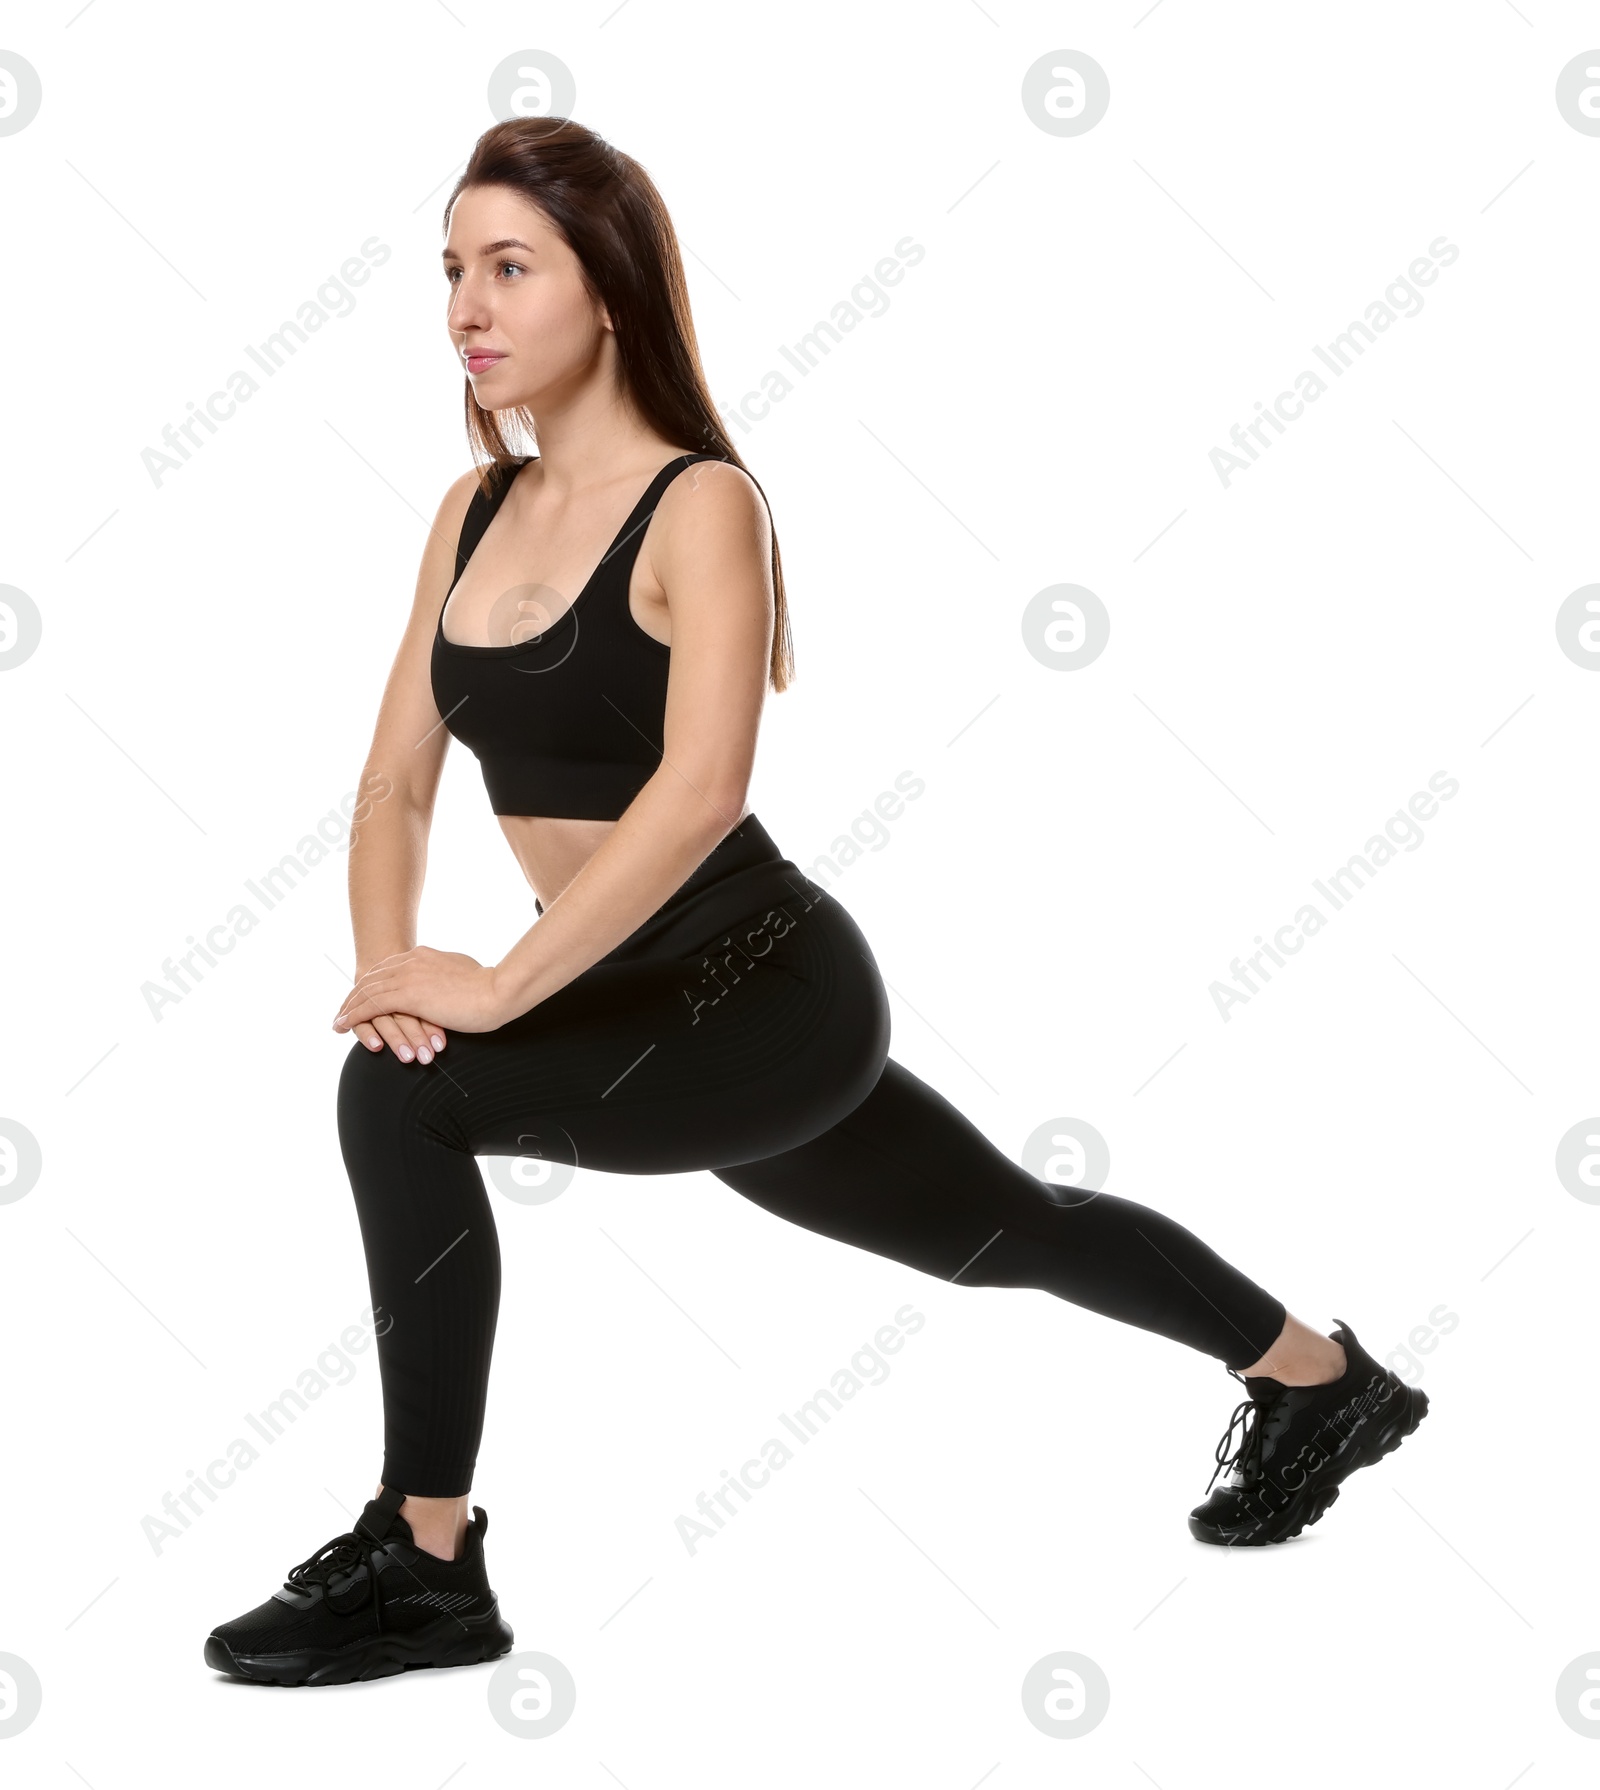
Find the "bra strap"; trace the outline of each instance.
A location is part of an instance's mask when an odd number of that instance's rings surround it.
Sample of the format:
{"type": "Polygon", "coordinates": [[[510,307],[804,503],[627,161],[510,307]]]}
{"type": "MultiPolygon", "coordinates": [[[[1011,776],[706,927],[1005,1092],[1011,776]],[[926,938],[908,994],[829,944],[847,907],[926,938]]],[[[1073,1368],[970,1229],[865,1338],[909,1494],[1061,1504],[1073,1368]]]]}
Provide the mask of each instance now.
{"type": "Polygon", "coordinates": [[[529,455],[506,462],[497,463],[490,475],[490,490],[486,494],[481,486],[475,490],[466,511],[457,545],[455,575],[452,585],[459,580],[468,562],[509,490],[514,477],[528,463],[529,455]]]}
{"type": "Polygon", "coordinates": [[[695,452],[680,455],[661,468],[630,514],[606,558],[608,562],[614,553],[623,552],[626,556],[622,564],[630,569],[645,530],[667,488],[688,465],[699,462],[724,460],[724,456],[709,452],[695,452]]]}
{"type": "Polygon", "coordinates": [[[641,500],[637,514],[652,515],[667,486],[689,465],[710,460],[723,460],[723,456],[709,452],[695,452],[678,456],[662,468],[641,500]]]}

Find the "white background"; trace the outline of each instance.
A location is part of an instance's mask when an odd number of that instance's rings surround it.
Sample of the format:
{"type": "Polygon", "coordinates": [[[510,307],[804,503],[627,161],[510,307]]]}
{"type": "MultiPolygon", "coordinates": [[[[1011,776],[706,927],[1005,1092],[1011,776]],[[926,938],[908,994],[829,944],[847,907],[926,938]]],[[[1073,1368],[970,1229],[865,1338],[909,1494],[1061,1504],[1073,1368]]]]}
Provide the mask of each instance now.
{"type": "MultiPolygon", "coordinates": [[[[7,251],[3,581],[42,612],[40,650],[0,680],[7,852],[2,1115],[40,1140],[41,1179],[0,1213],[4,1583],[0,1645],[39,1673],[43,1711],[0,1752],[8,1783],[459,1784],[1222,1785],[1262,1775],[1333,1785],[1359,1757],[1385,1782],[1583,1784],[1600,1760],[1556,1708],[1558,1674],[1600,1644],[1592,1527],[1595,1207],[1561,1185],[1557,1141],[1595,1113],[1594,756],[1599,683],[1558,649],[1556,609],[1595,573],[1595,206],[1600,145],[1557,112],[1556,74],[1600,36],[1580,4],[1020,6],[330,5],[300,11],[99,4],[10,7],[3,42],[41,72],[41,114],[0,146],[7,251]],[[360,1510],[380,1468],[381,1406],[372,1352],[157,1554],[140,1527],[364,1311],[365,1268],[333,1119],[351,941],[338,851],[158,1023],[140,990],[355,788],[431,516],[468,457],[438,261],[443,197],[483,128],[489,71],[523,48],[559,56],[576,75],[575,115],[645,164],[679,229],[710,387],[728,412],[908,234],[927,255],[808,378],[734,439],[772,504],[792,601],[799,681],[769,704],[753,807],[788,855],[807,866],[908,769],[928,787],[835,885],[894,989],[892,1050],[1013,1156],[1046,1120],[1086,1120],[1110,1142],[1109,1189],[1175,1216],[1322,1329],[1343,1317],[1382,1356],[1443,1308],[1457,1322],[1401,1365],[1433,1398],[1429,1422],[1294,1544],[1240,1553],[1199,1545],[1185,1529],[1239,1388],[1213,1359],[1033,1291],[963,1289],[796,1229],[702,1175],[628,1179],[587,1172],[546,1207],[495,1198],[506,1276],[479,1481],[492,1579],[518,1640],[573,1672],[576,1713],[549,1739],[515,1739],[489,1716],[486,1667],[288,1694],[228,1683],[201,1663],[202,1641],[360,1510]],[[908,1301],[927,1322],[871,1386],[692,1559],[673,1526],[908,1301]],[[1226,1023],[1208,990],[1442,770],[1461,787],[1394,861],[1226,1023]],[[1461,253],[1403,318],[1226,489],[1208,458],[1443,234],[1461,253]],[[393,255],[292,360],[159,485],[140,459],[376,234],[393,255]],[[1093,589],[1112,617],[1108,650],[1079,672],[1041,666],[1021,638],[1026,603],[1063,581],[1093,589]],[[1024,72],[1061,47],[1094,56],[1112,85],[1106,118],[1078,138],[1042,132],[1021,104],[1024,72]],[[1110,1712],[1088,1735],[1049,1739],[1023,1716],[1024,1673],[1068,1649],[1108,1674],[1110,1712]]],[[[420,939],[494,961],[535,917],[466,751],[455,748],[441,790],[420,939]]]]}

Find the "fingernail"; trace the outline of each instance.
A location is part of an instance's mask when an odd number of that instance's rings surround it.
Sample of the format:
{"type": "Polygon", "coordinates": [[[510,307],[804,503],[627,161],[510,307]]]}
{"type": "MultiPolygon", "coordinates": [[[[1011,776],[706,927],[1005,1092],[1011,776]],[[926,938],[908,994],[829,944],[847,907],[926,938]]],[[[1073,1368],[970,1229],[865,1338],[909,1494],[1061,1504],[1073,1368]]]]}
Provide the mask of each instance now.
{"type": "Polygon", "coordinates": [[[432,1042],[436,1050],[441,1049],[445,1046],[442,1036],[434,1035],[432,1042]]]}
{"type": "Polygon", "coordinates": [[[425,1064],[431,1061],[432,1054],[427,1047],[420,1047],[417,1054],[419,1061],[425,1064]]]}
{"type": "Polygon", "coordinates": [[[398,1053],[402,1061],[411,1061],[413,1053],[409,1047],[404,1045],[399,1048],[398,1053]]]}

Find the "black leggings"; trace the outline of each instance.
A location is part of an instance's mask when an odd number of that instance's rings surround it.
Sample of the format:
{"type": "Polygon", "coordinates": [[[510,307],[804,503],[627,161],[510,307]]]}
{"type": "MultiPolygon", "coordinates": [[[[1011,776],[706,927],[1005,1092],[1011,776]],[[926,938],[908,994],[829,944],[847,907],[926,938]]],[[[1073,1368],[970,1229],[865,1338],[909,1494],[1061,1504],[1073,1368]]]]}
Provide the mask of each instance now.
{"type": "Polygon", "coordinates": [[[753,814],[724,839],[673,897],[620,946],[552,996],[492,1033],[456,1033],[427,1066],[354,1043],[341,1072],[337,1109],[342,1152],[354,1191],[376,1317],[386,1431],[382,1482],[412,1495],[446,1497],[470,1491],[483,1424],[501,1281],[496,1225],[475,1155],[518,1156],[635,1175],[708,1169],[736,1191],[784,1219],[961,1285],[1035,1287],[1244,1368],[1264,1354],[1283,1328],[1286,1307],[1173,1219],[1107,1192],[1073,1194],[1015,1165],[937,1092],[889,1058],[888,1000],[869,946],[845,908],[786,860],[753,814]]]}

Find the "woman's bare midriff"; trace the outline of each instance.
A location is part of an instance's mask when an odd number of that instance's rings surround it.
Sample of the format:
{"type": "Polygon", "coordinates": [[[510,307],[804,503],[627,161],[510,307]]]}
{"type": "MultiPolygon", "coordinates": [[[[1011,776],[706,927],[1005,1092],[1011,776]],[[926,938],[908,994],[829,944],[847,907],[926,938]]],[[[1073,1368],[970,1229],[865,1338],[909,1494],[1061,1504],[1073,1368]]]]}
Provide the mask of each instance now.
{"type": "MultiPolygon", "coordinates": [[[[593,820],[568,818],[501,815],[497,818],[521,870],[545,910],[585,864],[617,824],[614,820],[593,820]]],[[[748,803],[729,827],[739,825],[752,812],[748,803]]]]}
{"type": "Polygon", "coordinates": [[[547,817],[503,815],[496,817],[526,879],[544,908],[548,907],[594,853],[615,826],[616,821],[547,817]]]}

